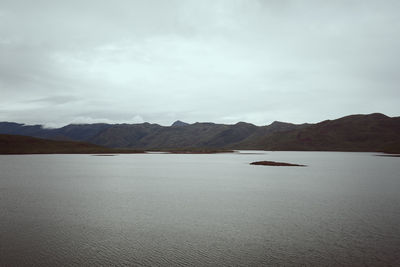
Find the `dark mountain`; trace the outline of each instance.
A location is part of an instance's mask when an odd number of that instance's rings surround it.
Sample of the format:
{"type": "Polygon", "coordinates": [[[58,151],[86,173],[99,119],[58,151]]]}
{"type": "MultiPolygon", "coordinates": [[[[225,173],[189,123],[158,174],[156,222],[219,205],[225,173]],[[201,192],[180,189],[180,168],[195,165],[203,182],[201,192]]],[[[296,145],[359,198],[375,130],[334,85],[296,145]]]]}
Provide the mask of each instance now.
{"type": "Polygon", "coordinates": [[[91,140],[94,143],[104,145],[108,147],[116,147],[120,148],[125,147],[139,149],[170,149],[193,148],[217,148],[207,143],[217,135],[228,128],[229,126],[220,124],[206,123],[196,123],[182,127],[166,127],[155,124],[143,123],[145,124],[135,124],[115,125],[100,133],[96,137],[91,140]]]}
{"type": "Polygon", "coordinates": [[[222,148],[231,147],[235,147],[236,144],[242,141],[253,134],[258,131],[260,127],[248,123],[240,122],[234,125],[227,125],[226,128],[221,131],[208,140],[205,144],[208,147],[222,148]]]}
{"type": "Polygon", "coordinates": [[[31,137],[27,136],[11,135],[0,134],[0,154],[81,154],[116,153],[138,153],[143,151],[119,150],[107,148],[87,143],[82,142],[70,141],[61,141],[49,140],[31,137]]]}
{"type": "Polygon", "coordinates": [[[89,141],[102,131],[112,126],[109,124],[97,123],[95,124],[71,124],[58,129],[53,130],[48,133],[41,133],[40,137],[49,138],[54,138],[54,136],[58,136],[58,139],[63,138],[63,137],[67,139],[74,140],[85,141],[89,141]]]}
{"type": "Polygon", "coordinates": [[[277,133],[294,130],[298,129],[302,129],[307,127],[311,124],[300,124],[300,125],[289,123],[274,121],[273,123],[267,126],[258,127],[258,128],[255,132],[244,139],[238,143],[232,144],[231,149],[262,149],[260,143],[264,139],[273,135],[277,133]]]}
{"type": "Polygon", "coordinates": [[[88,141],[100,132],[105,129],[113,125],[107,124],[72,124],[65,126],[61,128],[45,128],[41,125],[26,125],[17,123],[9,122],[0,122],[0,134],[5,134],[20,135],[57,140],[67,140],[84,141],[88,141]]]}
{"type": "Polygon", "coordinates": [[[170,149],[193,148],[223,148],[238,143],[263,128],[247,123],[241,122],[234,125],[229,125],[209,123],[202,123],[186,124],[178,123],[174,126],[168,127],[148,123],[136,124],[90,124],[68,125],[64,127],[55,129],[49,129],[43,128],[39,125],[35,126],[26,126],[22,124],[16,124],[4,123],[0,123],[0,133],[9,134],[17,134],[56,140],[65,140],[84,141],[103,146],[117,148],[154,149],[170,149]]]}
{"type": "Polygon", "coordinates": [[[276,121],[267,126],[257,126],[243,122],[231,125],[208,123],[200,123],[188,124],[178,121],[169,127],[149,123],[135,124],[77,124],[55,129],[46,129],[38,125],[30,126],[14,123],[0,123],[0,133],[15,134],[46,138],[49,139],[83,141],[111,148],[122,148],[156,150],[205,149],[251,149],[274,150],[316,150],[339,151],[381,151],[400,152],[400,117],[391,118],[381,114],[376,113],[367,115],[353,115],[334,120],[329,120],[314,124],[303,124],[299,125],[276,121]]]}
{"type": "Polygon", "coordinates": [[[175,127],[180,127],[190,125],[187,123],[183,122],[179,120],[176,121],[170,126],[175,127]]]}
{"type": "Polygon", "coordinates": [[[42,125],[26,125],[18,123],[10,122],[0,122],[0,133],[3,134],[16,134],[20,135],[33,136],[37,134],[39,134],[45,129],[43,129],[42,125]]]}
{"type": "Polygon", "coordinates": [[[400,152],[400,117],[391,118],[378,113],[367,115],[353,115],[334,120],[328,120],[300,129],[280,132],[272,135],[260,138],[256,146],[262,149],[269,150],[303,150],[326,151],[373,151],[400,152]]]}
{"type": "Polygon", "coordinates": [[[148,135],[154,134],[158,132],[165,127],[155,124],[145,123],[140,124],[121,124],[111,125],[107,128],[98,133],[97,135],[90,139],[90,142],[108,147],[121,148],[130,148],[149,147],[145,139],[148,135]]]}

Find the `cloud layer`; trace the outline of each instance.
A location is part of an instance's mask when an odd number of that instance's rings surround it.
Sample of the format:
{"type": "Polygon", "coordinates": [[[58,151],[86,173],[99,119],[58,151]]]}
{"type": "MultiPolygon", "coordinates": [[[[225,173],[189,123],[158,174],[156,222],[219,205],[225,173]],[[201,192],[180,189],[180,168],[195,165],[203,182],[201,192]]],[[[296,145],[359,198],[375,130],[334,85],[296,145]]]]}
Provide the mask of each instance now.
{"type": "Polygon", "coordinates": [[[178,119],[189,122],[206,121],[229,123],[244,121],[264,125],[276,120],[295,122],[313,122],[355,113],[382,112],[392,116],[399,116],[400,83],[400,1],[294,1],[262,0],[190,1],[181,0],[163,1],[104,1],[34,1],[2,0],[0,6],[0,121],[15,121],[27,123],[42,123],[48,126],[58,126],[74,122],[138,122],[147,121],[167,125],[178,119]]]}

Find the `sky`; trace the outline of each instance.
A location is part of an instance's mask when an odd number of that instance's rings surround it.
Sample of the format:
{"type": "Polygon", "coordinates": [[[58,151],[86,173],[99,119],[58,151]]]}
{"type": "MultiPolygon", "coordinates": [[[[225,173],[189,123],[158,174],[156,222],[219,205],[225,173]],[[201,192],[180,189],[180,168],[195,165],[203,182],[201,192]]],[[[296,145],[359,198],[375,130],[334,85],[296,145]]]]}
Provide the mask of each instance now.
{"type": "Polygon", "coordinates": [[[276,120],[295,123],[317,122],[353,114],[383,113],[389,116],[400,116],[400,0],[342,0],[334,1],[306,0],[131,0],[71,0],[67,1],[49,0],[24,1],[14,0],[0,0],[0,121],[12,121],[29,124],[42,124],[48,127],[58,127],[71,123],[136,123],[147,122],[169,125],[178,119],[187,122],[211,122],[232,124],[242,121],[264,126],[276,120]]]}

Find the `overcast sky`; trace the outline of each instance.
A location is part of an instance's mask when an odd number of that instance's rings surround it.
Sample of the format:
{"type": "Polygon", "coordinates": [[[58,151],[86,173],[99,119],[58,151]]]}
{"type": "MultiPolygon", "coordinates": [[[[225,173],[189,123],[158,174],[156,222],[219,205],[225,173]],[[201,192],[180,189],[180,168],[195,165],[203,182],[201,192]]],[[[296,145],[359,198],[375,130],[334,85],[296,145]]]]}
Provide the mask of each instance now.
{"type": "Polygon", "coordinates": [[[145,121],[167,125],[178,119],[191,123],[198,121],[210,121],[220,123],[233,123],[244,121],[264,126],[275,120],[297,123],[322,121],[351,114],[379,112],[392,116],[400,116],[400,0],[373,1],[262,0],[174,0],[112,1],[0,0],[0,121],[13,121],[30,124],[39,123],[51,127],[62,126],[69,123],[122,122],[132,123],[145,121]]]}

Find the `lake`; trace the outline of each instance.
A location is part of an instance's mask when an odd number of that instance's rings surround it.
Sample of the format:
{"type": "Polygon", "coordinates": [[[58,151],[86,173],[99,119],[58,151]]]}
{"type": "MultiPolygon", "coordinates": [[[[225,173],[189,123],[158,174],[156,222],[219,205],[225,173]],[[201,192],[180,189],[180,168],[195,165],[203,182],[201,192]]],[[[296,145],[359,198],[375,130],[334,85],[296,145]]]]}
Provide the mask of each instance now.
{"type": "Polygon", "coordinates": [[[260,152],[243,151],[239,153],[215,154],[142,154],[120,155],[106,157],[87,155],[0,155],[0,266],[44,265],[51,266],[69,265],[200,266],[256,266],[275,265],[296,266],[300,265],[383,266],[400,266],[400,158],[374,156],[376,153],[310,152],[260,152]],[[252,166],[248,163],[260,160],[269,160],[309,165],[305,167],[252,166]]]}

